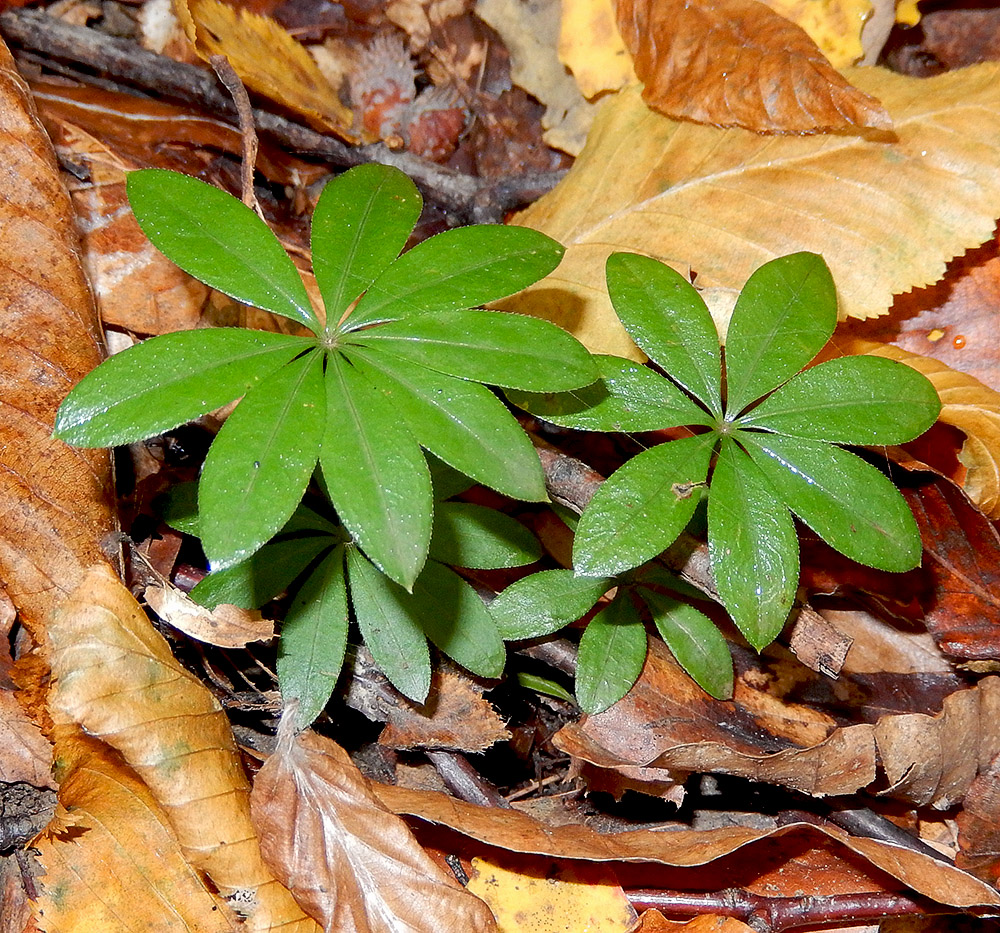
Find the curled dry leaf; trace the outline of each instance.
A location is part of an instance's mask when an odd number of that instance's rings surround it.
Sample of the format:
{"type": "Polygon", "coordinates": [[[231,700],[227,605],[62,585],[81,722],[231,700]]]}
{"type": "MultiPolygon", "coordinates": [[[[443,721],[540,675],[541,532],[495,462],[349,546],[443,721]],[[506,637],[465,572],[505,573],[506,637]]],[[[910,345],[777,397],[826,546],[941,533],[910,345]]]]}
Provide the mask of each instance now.
{"type": "Polygon", "coordinates": [[[226,715],[210,692],[174,659],[165,640],[156,632],[131,594],[106,567],[90,570],[80,585],[48,619],[53,685],[48,706],[56,725],[74,724],[118,751],[143,782],[165,812],[187,861],[196,869],[205,872],[222,895],[237,898],[250,909],[246,930],[259,932],[279,927],[286,933],[310,933],[316,928],[264,864],[249,814],[249,787],[226,715]]]}
{"type": "Polygon", "coordinates": [[[808,249],[824,256],[838,286],[841,317],[868,318],[886,313],[894,294],[939,280],[950,258],[991,238],[1000,208],[1000,137],[992,130],[1000,116],[1000,63],[990,63],[920,81],[874,68],[850,70],[849,77],[863,90],[879,97],[894,119],[896,142],[879,142],[854,136],[762,137],[754,133],[675,122],[648,110],[635,89],[627,89],[601,107],[585,148],[564,181],[517,217],[517,222],[541,230],[568,247],[562,263],[550,276],[504,303],[502,307],[554,320],[580,338],[591,351],[643,358],[618,321],[606,292],[604,266],[609,253],[622,250],[645,254],[698,274],[699,284],[739,289],[759,265],[780,255],[808,249]]]}
{"type": "Polygon", "coordinates": [[[115,933],[138,930],[173,930],[194,933],[234,933],[241,928],[229,906],[207,889],[195,869],[185,859],[165,813],[143,782],[106,746],[71,726],[57,728],[57,746],[61,778],[58,810],[46,830],[32,842],[45,869],[35,907],[38,927],[50,933],[73,933],[86,930],[115,933]]]}
{"type": "Polygon", "coordinates": [[[957,818],[959,830],[959,851],[955,860],[957,866],[994,885],[1000,884],[1000,756],[994,759],[989,768],[977,777],[965,799],[963,807],[957,818]]]}
{"type": "Polygon", "coordinates": [[[69,198],[62,184],[52,148],[37,118],[27,87],[18,74],[6,46],[0,40],[0,161],[4,166],[0,186],[0,410],[0,581],[37,639],[42,637],[40,622],[53,605],[82,579],[84,568],[106,559],[101,547],[115,528],[112,507],[114,500],[108,451],[75,449],[51,437],[56,409],[69,389],[100,361],[102,353],[95,309],[80,262],[79,243],[69,198]]]}
{"type": "Polygon", "coordinates": [[[147,587],[142,595],[145,601],[163,621],[193,638],[206,643],[227,648],[240,648],[251,642],[268,640],[274,636],[274,624],[272,620],[264,619],[258,611],[251,611],[227,604],[220,604],[213,611],[199,605],[175,586],[168,584],[147,587]]]}
{"type": "Polygon", "coordinates": [[[396,786],[372,784],[382,802],[394,812],[445,825],[479,842],[518,852],[603,862],[621,861],[698,868],[749,847],[746,854],[753,860],[753,852],[776,848],[790,860],[801,846],[830,844],[853,853],[922,894],[942,904],[963,907],[978,905],[1000,905],[1000,894],[985,883],[945,863],[918,852],[863,837],[856,837],[834,827],[820,827],[809,824],[791,824],[767,831],[735,826],[709,830],[637,830],[603,835],[582,825],[554,826],[540,823],[517,811],[478,807],[433,791],[417,791],[396,786]]]}
{"type": "Polygon", "coordinates": [[[892,130],[892,121],[878,100],[854,87],[832,67],[805,30],[757,0],[708,0],[696,4],[682,0],[617,0],[617,20],[626,45],[633,55],[636,74],[644,83],[643,98],[650,107],[668,116],[723,127],[741,127],[758,132],[797,134],[861,129],[892,130]]]}
{"type": "Polygon", "coordinates": [[[425,853],[403,821],[384,807],[344,750],[330,740],[311,732],[294,735],[294,717],[286,711],[279,729],[277,748],[257,774],[252,795],[253,819],[267,861],[310,915],[331,933],[433,933],[493,931],[496,925],[487,906],[455,881],[425,853]]]}

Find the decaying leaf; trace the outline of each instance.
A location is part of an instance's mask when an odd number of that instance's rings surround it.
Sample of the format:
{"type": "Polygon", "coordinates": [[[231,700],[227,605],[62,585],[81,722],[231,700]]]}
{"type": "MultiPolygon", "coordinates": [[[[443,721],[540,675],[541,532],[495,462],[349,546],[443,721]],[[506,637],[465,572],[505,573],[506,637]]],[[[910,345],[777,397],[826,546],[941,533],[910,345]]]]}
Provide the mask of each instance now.
{"type": "Polygon", "coordinates": [[[764,0],[770,8],[798,25],[806,32],[834,68],[841,68],[859,63],[864,55],[862,43],[862,31],[873,11],[872,0],[829,0],[819,4],[806,0],[764,0]]]}
{"type": "Polygon", "coordinates": [[[0,41],[0,159],[4,166],[0,187],[0,417],[0,581],[34,634],[41,638],[40,623],[52,606],[81,580],[86,566],[107,560],[100,546],[115,527],[112,510],[114,499],[108,451],[75,449],[51,437],[56,409],[69,389],[100,361],[102,353],[95,309],[80,261],[79,243],[71,207],[49,142],[36,116],[27,86],[19,76],[6,46],[0,41]]]}
{"type": "Polygon", "coordinates": [[[602,106],[583,153],[560,185],[517,217],[517,222],[539,229],[567,245],[566,257],[555,272],[502,306],[553,320],[577,335],[592,351],[643,358],[614,315],[605,287],[604,263],[611,251],[624,250],[649,255],[698,274],[699,284],[739,289],[759,264],[799,249],[821,253],[830,267],[839,292],[841,317],[867,318],[885,313],[895,294],[939,279],[949,258],[992,237],[1000,206],[1000,138],[991,130],[1000,116],[1000,64],[991,63],[921,81],[874,68],[851,70],[848,76],[862,89],[881,98],[893,119],[898,140],[883,143],[854,136],[764,137],[748,132],[677,123],[649,111],[635,89],[627,89],[602,106]]]}
{"type": "Polygon", "coordinates": [[[273,19],[231,6],[218,0],[178,0],[175,7],[187,37],[201,57],[207,61],[214,53],[225,56],[247,87],[300,114],[319,130],[331,131],[352,143],[360,139],[351,130],[353,116],[341,102],[336,89],[330,85],[304,47],[273,19]]]}
{"type": "Polygon", "coordinates": [[[256,641],[266,641],[274,636],[274,620],[264,619],[258,611],[251,611],[227,604],[220,604],[213,611],[201,606],[176,587],[166,583],[165,585],[147,586],[142,597],[158,616],[173,627],[202,642],[228,648],[239,648],[256,641]]]}
{"type": "Polygon", "coordinates": [[[372,792],[369,783],[337,744],[312,732],[294,735],[295,716],[286,714],[279,729],[277,749],[257,774],[252,795],[253,819],[268,864],[295,895],[297,902],[330,933],[428,933],[492,931],[496,927],[487,905],[466,891],[424,852],[402,820],[386,809],[372,792]]]}
{"type": "Polygon", "coordinates": [[[59,807],[48,827],[34,842],[45,870],[35,908],[39,927],[50,933],[75,933],[82,930],[115,933],[138,930],[189,931],[193,933],[235,933],[240,927],[230,907],[206,888],[197,871],[188,863],[162,809],[143,782],[107,746],[66,725],[58,730],[57,751],[60,767],[59,807]]]}
{"type": "Polygon", "coordinates": [[[52,786],[51,779],[52,752],[50,744],[33,721],[24,713],[12,690],[1,690],[0,695],[0,783],[26,782],[39,787],[52,786]]]}
{"type": "Polygon", "coordinates": [[[194,868],[205,872],[222,895],[238,899],[248,910],[247,930],[268,930],[279,926],[288,933],[310,933],[316,928],[264,864],[249,815],[249,787],[227,718],[212,694],[174,659],[165,640],[156,632],[133,597],[108,568],[98,567],[88,572],[79,587],[51,615],[48,622],[53,683],[49,704],[56,725],[76,724],[117,751],[147,787],[165,813],[186,859],[194,868]]]}
{"type": "Polygon", "coordinates": [[[605,91],[616,90],[637,80],[631,59],[616,25],[615,8],[612,0],[565,0],[558,4],[561,14],[558,48],[559,59],[571,72],[582,94],[590,100],[605,91]]]}
{"type": "Polygon", "coordinates": [[[627,48],[633,54],[636,74],[644,82],[643,101],[666,116],[726,127],[743,127],[757,132],[796,133],[855,130],[861,128],[889,131],[893,122],[876,98],[856,88],[832,67],[805,30],[757,0],[706,0],[697,4],[679,0],[617,0],[617,21],[627,48]]]}
{"type": "Polygon", "coordinates": [[[545,859],[508,858],[504,859],[476,857],[472,861],[473,872],[467,887],[487,903],[495,916],[500,933],[557,933],[592,930],[604,933],[629,933],[635,926],[637,915],[611,868],[599,865],[560,866],[545,859]]]}
{"type": "Polygon", "coordinates": [[[955,861],[957,866],[994,885],[1000,883],[1000,755],[991,764],[989,768],[977,777],[967,795],[962,810],[957,817],[959,829],[959,851],[955,861]]]}

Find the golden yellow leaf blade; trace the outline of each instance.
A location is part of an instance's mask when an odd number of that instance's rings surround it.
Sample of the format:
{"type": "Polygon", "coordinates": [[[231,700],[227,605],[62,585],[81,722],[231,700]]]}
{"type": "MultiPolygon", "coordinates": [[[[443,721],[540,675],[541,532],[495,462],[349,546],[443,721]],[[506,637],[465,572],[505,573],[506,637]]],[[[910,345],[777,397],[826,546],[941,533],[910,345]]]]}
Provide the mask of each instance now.
{"type": "Polygon", "coordinates": [[[558,52],[559,60],[570,70],[582,94],[589,99],[604,91],[616,90],[636,80],[631,58],[617,29],[613,0],[562,0],[558,52]]]}
{"type": "Polygon", "coordinates": [[[842,68],[857,63],[863,56],[861,37],[862,28],[872,13],[871,0],[763,0],[771,9],[802,27],[835,68],[842,68]]]}
{"type": "Polygon", "coordinates": [[[548,277],[501,306],[553,320],[579,337],[593,351],[642,358],[613,314],[604,280],[604,259],[618,249],[641,253],[699,273],[698,283],[739,289],[756,267],[777,256],[807,249],[824,255],[840,292],[840,317],[868,318],[886,313],[894,294],[939,280],[950,258],[991,238],[1000,208],[1000,133],[1000,63],[987,63],[927,79],[906,78],[878,68],[852,69],[848,75],[857,86],[881,98],[892,116],[898,140],[883,143],[851,136],[763,137],[749,132],[678,123],[650,112],[635,89],[627,89],[602,107],[582,155],[561,184],[517,217],[517,222],[541,230],[568,246],[563,263],[548,277]]]}
{"type": "Polygon", "coordinates": [[[331,131],[349,142],[359,142],[358,136],[351,130],[353,116],[340,100],[336,89],[331,86],[303,45],[297,41],[276,20],[215,0],[177,0],[175,6],[186,34],[199,56],[206,60],[216,54],[225,56],[246,86],[304,117],[318,130],[331,131]]]}
{"type": "Polygon", "coordinates": [[[53,685],[50,695],[50,712],[57,725],[75,723],[116,750],[144,782],[164,811],[190,864],[206,873],[224,896],[237,898],[251,907],[247,930],[279,929],[288,933],[312,933],[317,929],[264,864],[249,813],[249,787],[227,719],[217,701],[199,681],[176,662],[162,636],[154,630],[134,598],[109,569],[99,567],[89,571],[80,585],[48,619],[53,685]]]}

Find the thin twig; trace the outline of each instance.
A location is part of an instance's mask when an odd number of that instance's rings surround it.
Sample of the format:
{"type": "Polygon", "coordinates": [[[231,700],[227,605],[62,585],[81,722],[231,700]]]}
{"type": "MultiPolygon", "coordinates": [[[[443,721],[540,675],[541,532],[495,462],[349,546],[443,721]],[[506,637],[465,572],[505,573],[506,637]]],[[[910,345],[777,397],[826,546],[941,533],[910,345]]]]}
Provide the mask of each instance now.
{"type": "Polygon", "coordinates": [[[254,188],[254,178],[258,149],[258,141],[251,104],[245,86],[225,55],[210,55],[209,61],[220,81],[231,94],[238,114],[242,145],[241,176],[242,199],[245,205],[255,211],[261,219],[266,221],[257,200],[254,188]]]}
{"type": "Polygon", "coordinates": [[[494,785],[485,778],[472,766],[464,755],[454,751],[428,749],[425,753],[451,792],[460,799],[480,806],[498,808],[508,808],[511,806],[494,785]]]}

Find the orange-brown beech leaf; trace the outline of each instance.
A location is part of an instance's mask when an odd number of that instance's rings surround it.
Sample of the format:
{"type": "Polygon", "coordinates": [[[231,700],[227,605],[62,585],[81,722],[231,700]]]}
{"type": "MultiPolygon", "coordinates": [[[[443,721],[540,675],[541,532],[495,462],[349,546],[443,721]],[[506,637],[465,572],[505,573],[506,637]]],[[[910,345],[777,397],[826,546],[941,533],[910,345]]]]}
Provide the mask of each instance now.
{"type": "Polygon", "coordinates": [[[959,849],[955,861],[957,866],[994,885],[1000,884],[1000,756],[994,759],[989,768],[978,776],[967,794],[962,808],[957,816],[959,849]]]}
{"type": "Polygon", "coordinates": [[[107,568],[98,567],[88,572],[80,586],[53,612],[48,621],[53,683],[49,704],[55,724],[75,724],[115,749],[145,784],[164,811],[188,863],[208,875],[218,892],[247,907],[247,931],[281,930],[285,933],[312,933],[316,928],[266,866],[249,816],[249,787],[227,718],[212,694],[174,659],[164,638],[154,629],[132,595],[107,568]]]}
{"type": "Polygon", "coordinates": [[[683,672],[663,643],[652,639],[642,674],[628,695],[605,712],[584,718],[563,728],[553,737],[554,744],[567,754],[600,767],[622,770],[627,777],[642,779],[636,768],[644,768],[647,777],[680,778],[690,772],[718,771],[785,786],[813,795],[849,794],[865,786],[875,779],[875,747],[872,725],[863,723],[838,729],[832,717],[810,706],[784,702],[750,686],[743,677],[737,679],[733,701],[711,699],[683,672]]]}
{"type": "Polygon", "coordinates": [[[616,0],[618,27],[633,58],[636,74],[645,85],[641,96],[650,107],[668,116],[723,127],[740,127],[759,132],[801,134],[866,128],[889,132],[892,121],[877,99],[855,88],[831,65],[804,29],[755,0],[706,0],[695,4],[685,0],[616,0]]]}
{"type": "Polygon", "coordinates": [[[248,88],[299,114],[319,130],[332,132],[351,143],[360,139],[351,130],[353,116],[340,100],[337,88],[332,87],[302,44],[274,19],[231,6],[219,0],[177,0],[175,8],[186,35],[200,57],[206,61],[216,54],[224,56],[248,88]]]}
{"type": "Polygon", "coordinates": [[[48,933],[76,933],[81,930],[108,933],[142,930],[175,933],[234,933],[241,928],[234,913],[219,897],[208,890],[195,869],[186,861],[165,813],[145,785],[111,748],[68,725],[56,728],[60,783],[57,812],[47,827],[34,841],[46,873],[38,880],[40,891],[34,908],[39,926],[48,933]]]}
{"type": "Polygon", "coordinates": [[[0,40],[0,162],[4,167],[0,181],[0,286],[0,581],[24,620],[39,639],[41,621],[54,604],[82,579],[84,567],[106,560],[101,545],[115,528],[109,454],[105,451],[75,449],[51,437],[56,409],[69,389],[99,362],[102,353],[96,313],[80,261],[78,238],[69,198],[62,184],[54,154],[33,107],[27,87],[17,72],[7,47],[0,40]]]}
{"type": "Polygon", "coordinates": [[[0,695],[0,783],[26,782],[38,787],[53,786],[51,776],[52,754],[51,745],[39,728],[24,711],[11,690],[1,690],[0,695]]]}
{"type": "MultiPolygon", "coordinates": [[[[914,890],[942,904],[961,907],[1000,905],[1000,893],[965,872],[918,852],[868,838],[853,836],[833,826],[821,827],[810,824],[790,824],[774,829],[764,830],[733,826],[707,830],[682,829],[669,831],[639,830],[602,834],[582,825],[550,826],[515,810],[479,807],[433,791],[419,791],[391,785],[372,784],[378,796],[392,811],[449,827],[475,841],[511,851],[590,861],[643,863],[696,869],[686,883],[702,890],[708,865],[737,853],[745,855],[756,878],[763,863],[772,858],[779,863],[793,861],[804,850],[827,846],[846,854],[850,852],[914,890]]],[[[719,887],[739,882],[730,870],[731,862],[722,862],[725,880],[719,887]]]]}
{"type": "Polygon", "coordinates": [[[331,933],[473,933],[497,929],[486,904],[468,892],[423,850],[403,821],[383,806],[345,751],[329,739],[309,731],[295,736],[293,715],[286,711],[279,728],[277,748],[256,775],[252,797],[253,819],[267,861],[305,910],[331,933]]]}
{"type": "Polygon", "coordinates": [[[227,604],[221,604],[212,611],[198,604],[178,588],[165,581],[163,585],[148,585],[143,593],[143,599],[163,621],[194,639],[217,646],[229,648],[241,648],[252,642],[269,640],[274,637],[274,620],[264,619],[258,610],[251,611],[227,604]]]}
{"type": "Polygon", "coordinates": [[[876,740],[883,767],[890,785],[883,793],[919,806],[946,809],[962,801],[980,770],[985,772],[1000,749],[1000,677],[987,677],[973,688],[958,691],[945,699],[942,711],[934,716],[918,713],[882,717],[875,727],[876,740]]]}
{"type": "Polygon", "coordinates": [[[644,254],[698,274],[698,283],[739,290],[756,267],[778,256],[806,249],[823,255],[838,286],[841,317],[868,318],[886,313],[895,294],[939,280],[949,259],[991,238],[1000,212],[1000,136],[993,130],[1000,118],[1000,63],[990,63],[920,81],[876,68],[858,68],[846,72],[858,87],[881,98],[894,121],[896,141],[884,142],[849,135],[769,136],[673,121],[649,110],[635,89],[624,90],[601,107],[585,148],[563,182],[517,217],[517,222],[543,231],[568,247],[561,265],[550,275],[502,306],[552,320],[571,331],[595,352],[643,358],[616,318],[605,285],[605,261],[610,253],[623,250],[644,254]]]}

